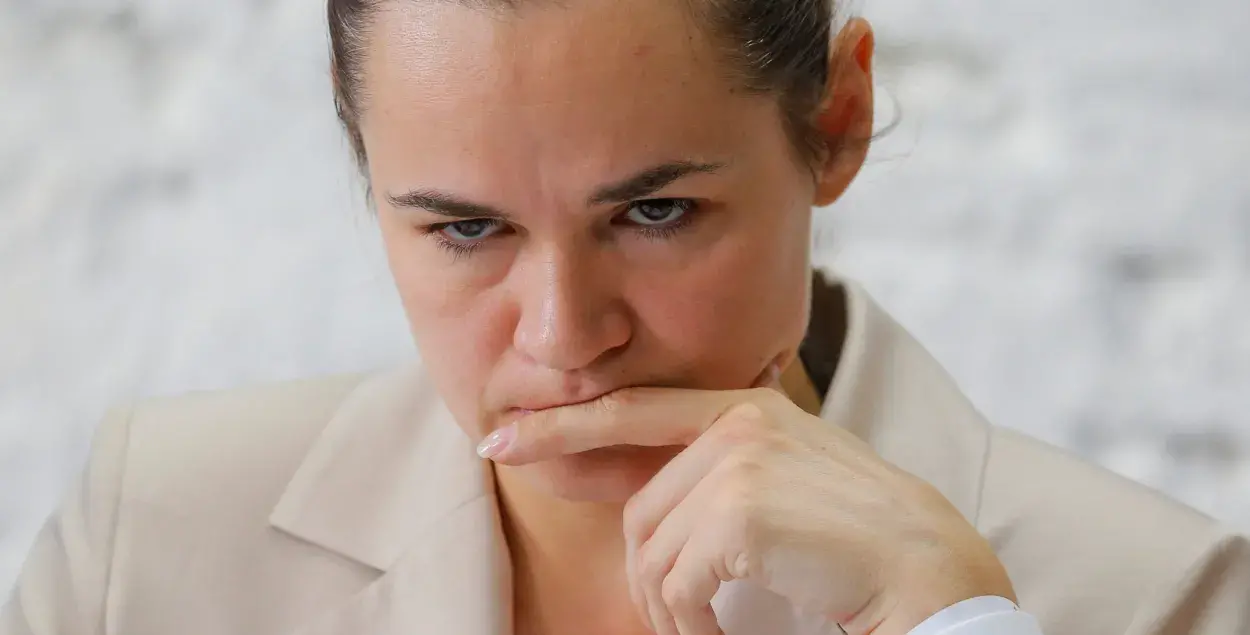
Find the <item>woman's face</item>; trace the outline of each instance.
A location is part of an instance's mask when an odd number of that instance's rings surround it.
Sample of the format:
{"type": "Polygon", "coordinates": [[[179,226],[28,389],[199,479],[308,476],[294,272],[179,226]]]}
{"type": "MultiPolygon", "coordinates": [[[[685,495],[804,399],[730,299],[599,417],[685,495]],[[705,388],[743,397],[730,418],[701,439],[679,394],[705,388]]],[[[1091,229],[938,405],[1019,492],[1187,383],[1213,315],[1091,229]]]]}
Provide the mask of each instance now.
{"type": "MultiPolygon", "coordinates": [[[[377,211],[390,265],[423,360],[456,419],[475,440],[532,410],[589,400],[625,386],[651,385],[727,389],[748,387],[771,362],[793,360],[807,322],[810,210],[822,186],[794,151],[774,98],[748,94],[733,84],[709,42],[673,0],[580,0],[569,3],[521,2],[516,10],[488,11],[445,2],[388,2],[375,20],[365,63],[365,110],[361,122],[377,211]]],[[[675,453],[675,449],[609,448],[525,468],[527,479],[565,497],[602,500],[626,498],[675,453]]]]}

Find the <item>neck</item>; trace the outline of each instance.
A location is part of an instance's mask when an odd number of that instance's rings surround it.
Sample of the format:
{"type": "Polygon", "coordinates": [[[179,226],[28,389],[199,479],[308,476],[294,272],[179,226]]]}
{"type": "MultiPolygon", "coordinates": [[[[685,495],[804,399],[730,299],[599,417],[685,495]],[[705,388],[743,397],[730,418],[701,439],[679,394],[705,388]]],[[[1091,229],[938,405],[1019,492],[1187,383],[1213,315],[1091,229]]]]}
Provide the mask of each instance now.
{"type": "Polygon", "coordinates": [[[563,569],[597,569],[604,562],[619,560],[624,547],[621,525],[623,503],[591,503],[567,500],[537,492],[511,468],[496,465],[496,478],[505,527],[514,561],[525,561],[534,565],[558,564],[563,569]]]}
{"type": "Polygon", "coordinates": [[[496,466],[496,476],[504,531],[512,559],[514,598],[514,617],[517,633],[644,633],[631,604],[624,566],[625,547],[622,529],[623,504],[569,501],[537,492],[515,471],[503,466],[496,466]]]}

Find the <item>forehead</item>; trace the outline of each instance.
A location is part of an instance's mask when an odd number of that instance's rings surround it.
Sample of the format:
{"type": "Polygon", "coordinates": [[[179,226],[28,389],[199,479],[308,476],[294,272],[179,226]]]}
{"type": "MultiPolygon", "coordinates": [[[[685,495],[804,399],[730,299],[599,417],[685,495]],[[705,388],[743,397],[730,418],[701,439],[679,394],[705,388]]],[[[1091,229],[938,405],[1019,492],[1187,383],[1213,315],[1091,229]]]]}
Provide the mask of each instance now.
{"type": "Polygon", "coordinates": [[[487,172],[498,165],[559,163],[601,173],[628,168],[623,163],[719,157],[678,156],[692,152],[729,153],[744,123],[770,102],[736,90],[709,41],[690,21],[679,0],[571,0],[565,3],[521,0],[514,9],[481,9],[435,0],[388,2],[374,21],[364,67],[366,99],[361,124],[372,166],[384,172],[392,167],[426,174],[462,170],[467,161],[487,172]]]}

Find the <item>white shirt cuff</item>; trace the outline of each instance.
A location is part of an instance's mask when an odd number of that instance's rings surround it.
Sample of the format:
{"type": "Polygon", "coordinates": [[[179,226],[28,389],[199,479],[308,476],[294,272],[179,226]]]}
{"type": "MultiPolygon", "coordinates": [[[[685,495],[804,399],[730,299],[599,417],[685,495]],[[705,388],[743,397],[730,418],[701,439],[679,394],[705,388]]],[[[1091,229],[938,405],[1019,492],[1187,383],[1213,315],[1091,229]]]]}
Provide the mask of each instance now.
{"type": "Polygon", "coordinates": [[[907,635],[1042,635],[1040,626],[1032,616],[1022,611],[1011,601],[1001,597],[983,596],[962,601],[938,612],[910,631],[907,635]]]}

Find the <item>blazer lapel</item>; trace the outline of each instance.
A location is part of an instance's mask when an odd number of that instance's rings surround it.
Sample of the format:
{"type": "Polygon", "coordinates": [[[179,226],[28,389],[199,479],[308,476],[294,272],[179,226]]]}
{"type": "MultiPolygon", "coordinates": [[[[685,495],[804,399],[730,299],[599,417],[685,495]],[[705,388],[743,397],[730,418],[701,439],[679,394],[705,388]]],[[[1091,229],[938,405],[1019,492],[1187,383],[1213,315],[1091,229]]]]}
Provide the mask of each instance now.
{"type": "Polygon", "coordinates": [[[271,516],[271,524],[284,532],[379,570],[379,577],[360,593],[312,618],[297,635],[444,635],[502,635],[511,634],[511,575],[494,493],[492,468],[476,456],[471,441],[463,434],[418,366],[368,379],[350,395],[306,457],[271,516]]]}
{"type": "Polygon", "coordinates": [[[307,626],[298,630],[294,635],[443,635],[451,633],[467,635],[511,635],[511,583],[506,545],[491,525],[498,521],[493,498],[476,498],[444,518],[426,535],[417,537],[418,542],[383,576],[345,603],[316,618],[307,626]]]}
{"type": "Polygon", "coordinates": [[[882,458],[934,485],[971,522],[976,523],[983,470],[990,439],[990,425],[969,402],[938,362],[858,285],[841,279],[833,292],[839,289],[846,294],[846,334],[833,379],[822,409],[822,418],[844,427],[871,445],[882,458]]]}

